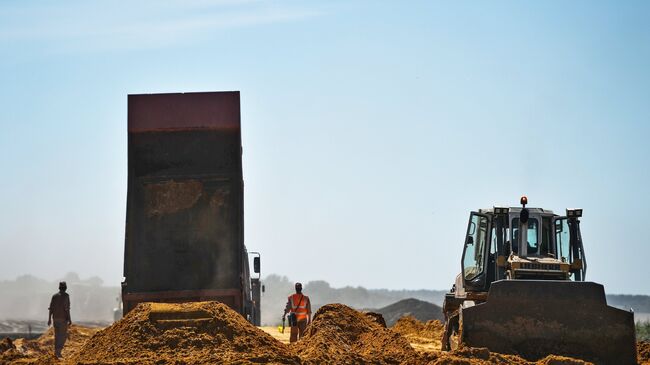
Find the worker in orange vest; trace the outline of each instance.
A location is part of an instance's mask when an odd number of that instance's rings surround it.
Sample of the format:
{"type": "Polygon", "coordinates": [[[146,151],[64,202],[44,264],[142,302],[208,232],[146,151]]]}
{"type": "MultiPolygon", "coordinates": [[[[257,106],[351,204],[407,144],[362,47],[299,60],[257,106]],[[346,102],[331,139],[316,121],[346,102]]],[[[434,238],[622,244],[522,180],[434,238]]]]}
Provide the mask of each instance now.
{"type": "Polygon", "coordinates": [[[307,326],[311,321],[311,305],[309,297],[302,294],[302,284],[298,282],[295,285],[295,289],[296,293],[289,296],[284,312],[285,314],[289,313],[289,324],[291,329],[290,334],[290,342],[292,343],[303,337],[307,326]]]}

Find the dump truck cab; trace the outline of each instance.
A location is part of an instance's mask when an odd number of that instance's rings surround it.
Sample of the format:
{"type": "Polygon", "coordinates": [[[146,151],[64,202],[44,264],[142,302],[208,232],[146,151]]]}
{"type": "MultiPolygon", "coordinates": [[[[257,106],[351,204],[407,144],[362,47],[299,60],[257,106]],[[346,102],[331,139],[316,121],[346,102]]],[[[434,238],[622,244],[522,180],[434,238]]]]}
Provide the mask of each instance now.
{"type": "Polygon", "coordinates": [[[443,309],[446,320],[442,344],[443,351],[463,345],[478,347],[487,347],[492,351],[518,354],[530,360],[536,360],[548,354],[557,354],[577,357],[600,364],[635,364],[636,348],[633,313],[607,306],[603,285],[585,281],[586,263],[580,227],[581,209],[566,209],[566,215],[560,216],[543,208],[526,208],[527,198],[522,196],[521,207],[495,207],[471,212],[464,241],[461,269],[450,292],[446,294],[443,309]]]}

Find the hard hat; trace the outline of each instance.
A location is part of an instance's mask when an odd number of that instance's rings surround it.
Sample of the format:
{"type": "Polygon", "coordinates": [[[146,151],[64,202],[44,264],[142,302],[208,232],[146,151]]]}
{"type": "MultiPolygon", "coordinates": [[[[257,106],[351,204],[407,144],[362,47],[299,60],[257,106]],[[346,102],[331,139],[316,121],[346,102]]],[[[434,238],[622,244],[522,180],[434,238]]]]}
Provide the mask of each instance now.
{"type": "Polygon", "coordinates": [[[302,290],[302,283],[298,282],[296,282],[295,285],[295,289],[298,290],[302,290]]]}

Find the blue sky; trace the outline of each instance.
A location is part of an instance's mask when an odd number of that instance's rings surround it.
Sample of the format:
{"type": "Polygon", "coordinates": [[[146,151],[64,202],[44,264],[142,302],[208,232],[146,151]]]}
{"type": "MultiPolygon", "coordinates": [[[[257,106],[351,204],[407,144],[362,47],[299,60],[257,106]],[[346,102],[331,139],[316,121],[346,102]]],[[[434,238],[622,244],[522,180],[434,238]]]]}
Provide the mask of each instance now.
{"type": "Polygon", "coordinates": [[[605,284],[606,292],[650,294],[649,272],[650,242],[646,233],[650,160],[650,46],[649,3],[640,1],[448,2],[330,1],[187,1],[96,2],[5,1],[0,4],[0,165],[2,169],[0,224],[0,280],[27,273],[55,279],[72,270],[84,276],[99,275],[107,284],[116,285],[121,281],[126,190],[126,95],[138,93],[241,90],[247,247],[263,254],[263,271],[286,275],[295,280],[325,279],[335,286],[448,289],[459,269],[468,211],[497,204],[517,204],[519,196],[527,193],[531,205],[563,212],[566,207],[584,207],[582,226],[589,266],[588,279],[605,284]]]}

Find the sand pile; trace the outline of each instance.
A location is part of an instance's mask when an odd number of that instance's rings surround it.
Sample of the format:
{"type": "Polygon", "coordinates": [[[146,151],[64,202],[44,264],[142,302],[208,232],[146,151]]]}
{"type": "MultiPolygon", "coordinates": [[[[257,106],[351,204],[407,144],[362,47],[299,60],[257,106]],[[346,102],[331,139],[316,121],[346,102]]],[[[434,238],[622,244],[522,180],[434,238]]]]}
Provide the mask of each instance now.
{"type": "Polygon", "coordinates": [[[640,365],[650,365],[650,341],[638,341],[637,344],[638,361],[640,365]]]}
{"type": "Polygon", "coordinates": [[[23,357],[21,353],[18,351],[10,338],[3,338],[0,342],[0,364],[8,364],[17,359],[23,357]]]}
{"type": "Polygon", "coordinates": [[[448,352],[444,352],[440,351],[440,342],[444,329],[444,324],[437,320],[432,320],[425,323],[418,320],[411,316],[407,316],[399,319],[391,329],[405,337],[409,341],[411,345],[420,355],[422,359],[422,363],[427,363],[431,365],[452,364],[482,365],[493,364],[532,365],[586,365],[590,363],[570,358],[554,355],[550,355],[536,362],[530,362],[518,356],[502,354],[491,352],[486,348],[473,348],[467,347],[448,352]]]}
{"type": "Polygon", "coordinates": [[[375,311],[382,314],[388,326],[392,326],[401,318],[405,316],[411,316],[420,321],[425,322],[431,320],[437,320],[444,321],[444,315],[442,311],[442,308],[432,303],[412,298],[402,300],[377,310],[375,311]]]}
{"type": "MultiPolygon", "coordinates": [[[[57,362],[54,356],[53,339],[54,334],[53,328],[49,328],[45,333],[38,338],[33,340],[23,339],[17,339],[11,344],[11,348],[3,352],[0,349],[0,364],[53,364],[57,362]]],[[[69,339],[67,340],[62,354],[64,358],[69,358],[75,355],[89,338],[100,329],[73,325],[68,330],[69,339]]],[[[1,347],[6,346],[5,341],[3,341],[1,347]]]]}
{"type": "Polygon", "coordinates": [[[224,304],[213,302],[198,302],[178,304],[150,303],[140,304],[123,319],[94,335],[83,347],[73,361],[85,364],[139,364],[168,363],[181,364],[250,363],[272,363],[297,364],[300,360],[288,347],[249,323],[240,315],[224,304]]]}
{"type": "Polygon", "coordinates": [[[58,359],[52,354],[42,355],[37,357],[29,356],[22,354],[18,352],[14,352],[12,356],[6,356],[7,354],[0,355],[0,364],[3,365],[63,365],[68,363],[62,362],[58,359]]]}
{"type": "Polygon", "coordinates": [[[444,330],[444,326],[439,320],[430,320],[425,323],[418,320],[412,316],[406,316],[399,319],[395,325],[391,329],[405,337],[417,351],[423,351],[440,350],[441,346],[441,340],[444,330]]]}
{"type": "Polygon", "coordinates": [[[0,364],[8,364],[15,360],[24,357],[16,348],[11,339],[7,338],[3,338],[5,339],[0,340],[0,364]]]}
{"type": "Polygon", "coordinates": [[[405,338],[395,332],[380,325],[373,316],[368,315],[341,304],[329,304],[322,307],[316,312],[313,321],[307,329],[306,336],[297,343],[296,348],[304,364],[361,364],[365,363],[382,364],[414,364],[421,363],[421,359],[405,338]]]}
{"type": "MultiPolygon", "coordinates": [[[[385,328],[381,315],[360,312],[341,304],[324,305],[317,313],[304,338],[295,345],[287,346],[250,324],[227,306],[216,302],[169,304],[150,303],[142,304],[123,319],[105,330],[75,326],[70,329],[71,337],[64,350],[64,361],[57,361],[52,355],[52,330],[35,340],[15,340],[4,339],[0,341],[0,365],[54,364],[61,365],[112,364],[175,364],[180,365],[230,363],[244,364],[257,363],[306,364],[334,363],[339,364],[381,364],[478,365],[497,364],[528,365],[586,365],[591,363],[560,356],[550,355],[536,362],[531,362],[517,356],[494,353],[485,348],[465,348],[448,352],[439,351],[439,340],[444,326],[438,321],[421,322],[412,317],[403,317],[391,328],[385,328]]],[[[638,364],[650,365],[650,342],[640,341],[638,345],[638,364]]]]}
{"type": "Polygon", "coordinates": [[[383,317],[380,313],[369,311],[368,311],[363,312],[363,313],[381,326],[385,328],[387,325],[383,317]]]}
{"type": "Polygon", "coordinates": [[[15,349],[16,348],[11,339],[9,338],[5,338],[1,340],[0,341],[0,353],[3,353],[11,349],[15,349]]]}
{"type": "Polygon", "coordinates": [[[454,351],[423,354],[423,358],[427,360],[427,365],[483,365],[504,364],[513,365],[594,365],[591,363],[566,357],[550,355],[536,362],[530,362],[516,355],[507,355],[491,352],[486,348],[464,348],[454,351]]]}
{"type": "Polygon", "coordinates": [[[427,359],[429,365],[479,365],[498,364],[521,365],[530,365],[531,363],[517,356],[492,353],[486,348],[463,348],[461,349],[449,352],[438,352],[423,354],[423,358],[427,359]]]}
{"type": "MultiPolygon", "coordinates": [[[[18,339],[14,342],[18,350],[27,356],[40,356],[54,353],[54,330],[51,326],[47,331],[38,338],[33,340],[18,339]]],[[[79,326],[74,324],[68,328],[68,337],[61,355],[65,358],[70,358],[77,354],[81,348],[91,336],[100,330],[99,328],[79,326]]]]}

